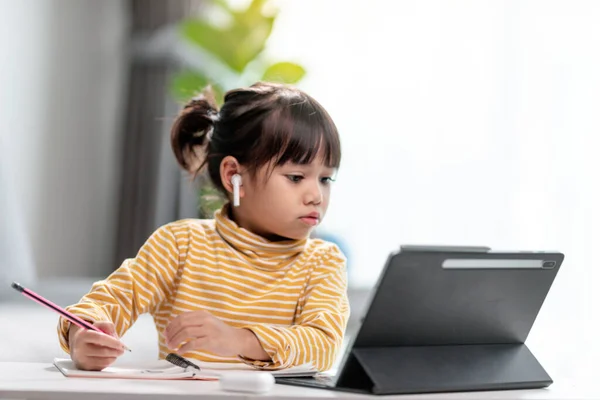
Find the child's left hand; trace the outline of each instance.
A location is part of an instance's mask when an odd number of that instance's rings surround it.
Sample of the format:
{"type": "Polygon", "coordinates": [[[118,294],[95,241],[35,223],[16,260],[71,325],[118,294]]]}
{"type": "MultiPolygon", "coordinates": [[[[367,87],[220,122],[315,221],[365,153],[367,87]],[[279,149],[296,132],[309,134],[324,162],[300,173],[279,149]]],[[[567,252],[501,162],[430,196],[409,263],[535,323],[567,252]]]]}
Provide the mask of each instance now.
{"type": "Polygon", "coordinates": [[[205,350],[221,356],[236,356],[242,353],[242,348],[246,334],[245,330],[232,327],[207,311],[197,311],[182,313],[172,320],[165,330],[164,335],[167,346],[171,349],[176,349],[181,343],[186,342],[176,352],[182,354],[190,351],[197,350],[205,350]]]}

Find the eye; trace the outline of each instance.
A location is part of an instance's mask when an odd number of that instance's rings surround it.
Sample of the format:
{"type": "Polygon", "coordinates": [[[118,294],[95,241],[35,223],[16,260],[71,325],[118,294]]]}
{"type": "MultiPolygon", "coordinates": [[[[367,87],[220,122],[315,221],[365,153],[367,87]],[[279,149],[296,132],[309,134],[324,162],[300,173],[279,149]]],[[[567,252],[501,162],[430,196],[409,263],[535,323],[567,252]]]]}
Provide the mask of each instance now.
{"type": "Polygon", "coordinates": [[[303,179],[303,176],[299,175],[286,175],[286,176],[291,182],[298,183],[303,179]]]}
{"type": "Polygon", "coordinates": [[[324,177],[322,178],[321,179],[321,183],[326,184],[328,184],[332,182],[336,182],[335,181],[332,177],[324,177]]]}

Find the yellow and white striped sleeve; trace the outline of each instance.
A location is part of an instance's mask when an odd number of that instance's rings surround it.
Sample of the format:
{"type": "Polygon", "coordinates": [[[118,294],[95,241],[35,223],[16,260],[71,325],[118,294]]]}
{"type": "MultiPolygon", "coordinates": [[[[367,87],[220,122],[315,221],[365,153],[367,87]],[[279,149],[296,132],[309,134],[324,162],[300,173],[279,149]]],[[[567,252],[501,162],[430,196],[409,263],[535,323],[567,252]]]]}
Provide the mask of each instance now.
{"type": "MultiPolygon", "coordinates": [[[[120,267],[105,279],[94,283],[89,293],[84,296],[77,304],[67,307],[67,310],[87,321],[93,322],[100,321],[110,321],[114,323],[118,335],[122,336],[136,320],[138,316],[153,309],[171,294],[175,277],[179,266],[179,253],[176,239],[169,226],[165,225],[154,232],[141,248],[135,258],[125,260],[120,267]]],[[[68,337],[70,322],[61,317],[57,327],[60,345],[64,351],[69,352],[68,337]]]]}
{"type": "Polygon", "coordinates": [[[303,307],[295,325],[287,327],[268,324],[260,324],[244,326],[256,335],[263,348],[272,359],[268,362],[252,360],[241,357],[244,362],[266,369],[279,369],[311,362],[318,371],[325,371],[331,368],[342,345],[343,338],[350,312],[347,294],[347,283],[346,262],[345,258],[337,246],[332,246],[320,261],[321,265],[315,268],[304,297],[301,301],[303,307]]]}

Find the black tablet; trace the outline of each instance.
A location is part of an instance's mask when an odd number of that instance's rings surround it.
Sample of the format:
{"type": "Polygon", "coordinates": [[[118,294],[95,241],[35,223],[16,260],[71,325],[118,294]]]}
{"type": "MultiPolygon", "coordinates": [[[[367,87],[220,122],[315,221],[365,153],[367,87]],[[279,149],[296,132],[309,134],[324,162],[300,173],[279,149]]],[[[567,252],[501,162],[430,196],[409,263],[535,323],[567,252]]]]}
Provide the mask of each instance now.
{"type": "Polygon", "coordinates": [[[488,247],[416,246],[402,246],[400,250],[390,255],[373,290],[359,329],[347,348],[337,375],[329,377],[277,379],[279,383],[381,394],[425,393],[455,391],[537,388],[548,386],[553,381],[527,348],[525,341],[564,259],[564,255],[559,252],[509,251],[505,252],[493,251],[488,247]]]}

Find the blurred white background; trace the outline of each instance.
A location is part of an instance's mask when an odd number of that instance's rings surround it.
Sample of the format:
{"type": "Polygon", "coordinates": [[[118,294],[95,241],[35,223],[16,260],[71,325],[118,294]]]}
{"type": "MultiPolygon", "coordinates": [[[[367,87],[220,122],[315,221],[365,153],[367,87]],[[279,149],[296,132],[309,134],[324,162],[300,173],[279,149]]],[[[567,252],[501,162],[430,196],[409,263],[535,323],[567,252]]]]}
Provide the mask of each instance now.
{"type": "Polygon", "coordinates": [[[600,163],[596,158],[600,118],[600,53],[594,50],[600,46],[600,3],[593,1],[390,1],[345,2],[343,8],[334,2],[312,1],[281,1],[282,12],[270,45],[274,53],[301,60],[310,72],[302,86],[330,110],[343,136],[344,158],[325,227],[342,235],[350,242],[354,282],[372,284],[389,251],[396,249],[400,243],[437,243],[486,245],[502,249],[559,250],[567,253],[568,269],[594,275],[593,260],[583,261],[599,243],[599,215],[593,210],[600,200],[600,192],[596,178],[600,163]]]}
{"type": "MultiPolygon", "coordinates": [[[[600,315],[598,248],[600,237],[598,139],[600,124],[600,1],[378,0],[361,1],[281,0],[274,2],[282,9],[266,52],[282,59],[297,60],[309,71],[301,86],[329,110],[343,135],[343,162],[323,229],[343,238],[349,250],[351,286],[369,288],[375,282],[388,254],[402,244],[487,245],[497,249],[560,250],[567,256],[531,337],[538,348],[570,343],[546,354],[546,359],[592,346],[600,315]],[[561,320],[561,331],[546,334],[561,320]]],[[[64,1],[0,0],[0,88],[1,154],[12,154],[13,164],[1,166],[14,172],[16,200],[22,208],[38,277],[91,276],[111,263],[119,174],[116,157],[119,114],[126,112],[122,104],[123,54],[127,26],[121,1],[71,3],[64,1]],[[62,234],[52,234],[58,225],[62,234]]]]}

